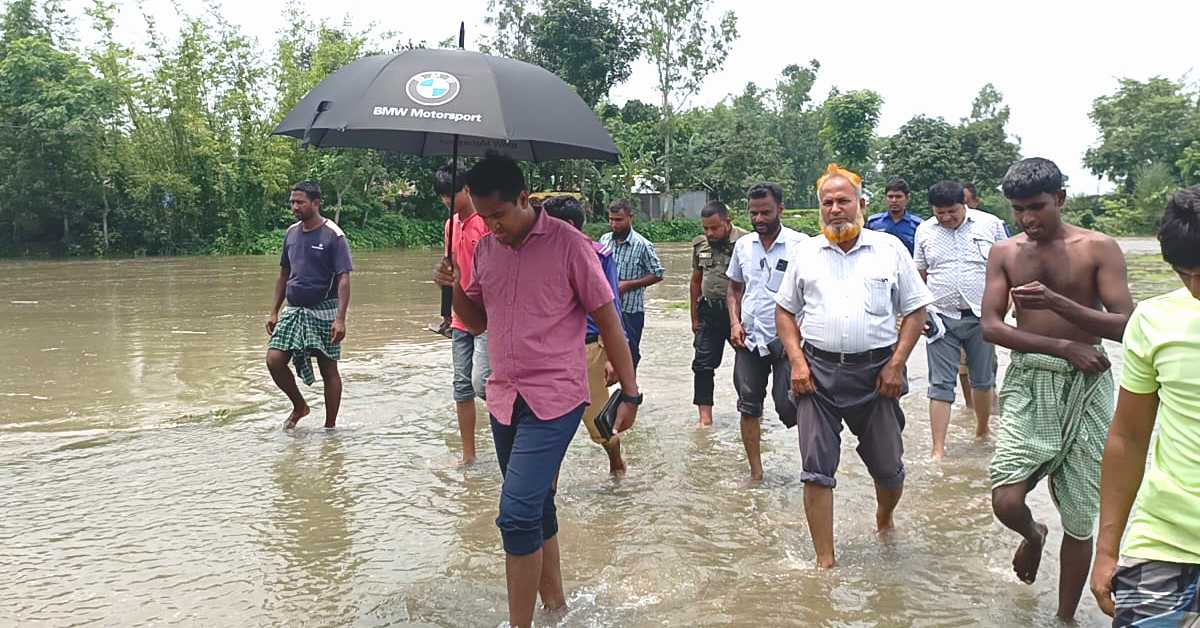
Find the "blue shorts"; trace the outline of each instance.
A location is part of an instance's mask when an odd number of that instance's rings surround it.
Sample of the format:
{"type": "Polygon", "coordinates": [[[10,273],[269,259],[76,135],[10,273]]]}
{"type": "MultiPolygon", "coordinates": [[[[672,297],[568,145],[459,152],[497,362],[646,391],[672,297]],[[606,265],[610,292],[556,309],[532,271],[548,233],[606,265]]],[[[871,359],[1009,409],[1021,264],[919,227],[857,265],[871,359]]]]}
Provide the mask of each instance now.
{"type": "Polygon", "coordinates": [[[499,513],[496,523],[500,530],[505,552],[514,555],[528,555],[540,550],[545,541],[554,537],[558,530],[554,499],[557,476],[568,446],[576,432],[587,404],[583,404],[568,414],[552,420],[542,420],[535,416],[521,396],[515,400],[511,425],[503,425],[491,417],[491,427],[503,479],[499,513]]]}
{"type": "Polygon", "coordinates": [[[1181,564],[1158,561],[1140,561],[1123,557],[1112,582],[1116,608],[1113,627],[1137,626],[1148,628],[1170,628],[1194,626],[1200,621],[1200,565],[1181,564]]]}
{"type": "Polygon", "coordinates": [[[455,328],[452,332],[453,388],[453,398],[455,402],[469,401],[474,398],[485,399],[485,382],[490,373],[490,367],[487,354],[487,334],[475,336],[455,328]]]}
{"type": "Polygon", "coordinates": [[[996,358],[994,345],[983,340],[981,320],[969,311],[963,311],[960,319],[954,319],[938,314],[946,330],[945,335],[936,341],[927,343],[928,373],[929,380],[928,397],[933,400],[954,402],[961,356],[964,351],[970,384],[973,389],[994,389],[996,375],[995,362],[996,358]]]}

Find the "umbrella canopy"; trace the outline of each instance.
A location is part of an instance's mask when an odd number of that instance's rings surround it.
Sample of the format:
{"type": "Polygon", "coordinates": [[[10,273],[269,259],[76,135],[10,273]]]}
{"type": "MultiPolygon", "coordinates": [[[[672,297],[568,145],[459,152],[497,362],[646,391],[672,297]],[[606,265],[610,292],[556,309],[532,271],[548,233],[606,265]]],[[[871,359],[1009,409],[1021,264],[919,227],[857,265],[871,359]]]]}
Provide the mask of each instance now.
{"type": "Polygon", "coordinates": [[[298,103],[273,132],[307,141],[312,146],[371,148],[418,155],[480,155],[493,150],[527,162],[569,159],[617,160],[618,150],[594,113],[564,81],[543,68],[523,62],[463,50],[419,49],[396,54],[365,57],[342,68],[325,79],[298,103]]]}

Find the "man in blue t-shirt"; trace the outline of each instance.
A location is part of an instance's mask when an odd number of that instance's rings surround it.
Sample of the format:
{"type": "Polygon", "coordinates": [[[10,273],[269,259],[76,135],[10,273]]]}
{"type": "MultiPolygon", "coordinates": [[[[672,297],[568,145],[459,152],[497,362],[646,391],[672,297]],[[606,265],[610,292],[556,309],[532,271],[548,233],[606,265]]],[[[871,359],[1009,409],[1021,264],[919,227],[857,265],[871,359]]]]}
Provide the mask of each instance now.
{"type": "Polygon", "coordinates": [[[908,252],[913,255],[916,230],[923,220],[908,212],[907,207],[910,197],[910,188],[904,179],[897,177],[891,179],[885,187],[885,196],[887,211],[874,214],[867,219],[866,225],[868,229],[889,233],[902,241],[908,252]]]}
{"type": "Polygon", "coordinates": [[[306,385],[315,382],[309,358],[315,357],[323,380],[326,406],[325,428],[335,428],[342,392],[342,381],[336,364],[340,356],[340,344],[346,333],[345,321],[350,299],[351,257],[344,233],[333,221],[323,218],[320,213],[320,188],[316,183],[304,181],[292,186],[290,198],[291,208],[297,222],[290,226],[285,236],[271,312],[266,328],[271,337],[267,357],[267,365],[273,379],[293,404],[293,409],[285,423],[285,429],[291,429],[310,411],[288,366],[290,361],[306,385]],[[280,313],[285,296],[289,306],[280,313]]]}

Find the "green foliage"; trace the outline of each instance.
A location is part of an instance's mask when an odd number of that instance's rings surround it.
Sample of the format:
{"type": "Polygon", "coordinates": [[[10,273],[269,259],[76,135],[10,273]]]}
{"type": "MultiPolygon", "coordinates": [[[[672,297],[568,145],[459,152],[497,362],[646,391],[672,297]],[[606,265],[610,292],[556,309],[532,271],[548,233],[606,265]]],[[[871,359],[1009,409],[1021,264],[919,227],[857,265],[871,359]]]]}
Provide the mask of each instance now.
{"type": "MultiPolygon", "coordinates": [[[[693,219],[676,219],[660,221],[637,221],[633,227],[642,235],[652,242],[689,242],[697,236],[704,234],[701,221],[693,219]]],[[[790,228],[809,235],[813,235],[819,232],[818,219],[816,210],[785,210],[784,224],[790,228]]],[[[597,239],[610,230],[605,222],[590,222],[585,224],[584,231],[590,238],[597,239]]],[[[752,231],[748,216],[743,213],[733,215],[733,223],[744,230],[752,231]]]]}
{"type": "Polygon", "coordinates": [[[842,94],[833,94],[824,102],[825,119],[820,131],[820,138],[829,154],[840,164],[858,172],[864,172],[871,162],[871,150],[883,100],[877,93],[869,90],[858,90],[842,94]]]}
{"type": "MultiPolygon", "coordinates": [[[[357,250],[440,246],[443,238],[442,223],[428,220],[412,220],[393,214],[386,214],[364,226],[342,225],[351,248],[357,250]]],[[[280,254],[286,228],[251,234],[249,238],[241,240],[222,235],[217,238],[208,252],[213,254],[238,255],[280,254]]]]}
{"type": "Polygon", "coordinates": [[[633,30],[624,23],[615,12],[602,5],[597,6],[590,0],[544,0],[541,15],[534,20],[531,36],[532,61],[556,74],[575,88],[584,102],[593,107],[605,97],[614,85],[624,82],[631,74],[632,64],[641,54],[640,44],[633,30]]]}

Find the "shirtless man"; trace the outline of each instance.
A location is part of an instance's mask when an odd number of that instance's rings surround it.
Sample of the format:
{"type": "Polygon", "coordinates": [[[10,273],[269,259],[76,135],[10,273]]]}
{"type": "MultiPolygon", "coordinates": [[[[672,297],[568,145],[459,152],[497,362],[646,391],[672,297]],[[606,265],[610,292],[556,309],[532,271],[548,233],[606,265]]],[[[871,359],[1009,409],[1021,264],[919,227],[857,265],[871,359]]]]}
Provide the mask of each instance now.
{"type": "Polygon", "coordinates": [[[1001,184],[1013,208],[1015,220],[1025,233],[995,244],[989,255],[982,322],[985,340],[1012,349],[1012,358],[1001,393],[1003,417],[990,470],[993,511],[1003,524],[1024,537],[1012,561],[1018,579],[1029,584],[1036,580],[1048,528],[1033,518],[1025,497],[1042,477],[1046,477],[1065,532],[1061,545],[1058,617],[1071,622],[1088,575],[1092,553],[1092,535],[1099,507],[1100,462],[1113,409],[1113,382],[1109,361],[1100,345],[1102,338],[1120,341],[1133,306],[1127,283],[1124,256],[1113,238],[1061,222],[1061,211],[1066,195],[1061,172],[1052,161],[1034,157],[1013,164],[1001,184]],[[1004,321],[1010,292],[1016,307],[1016,328],[1004,321]]]}

